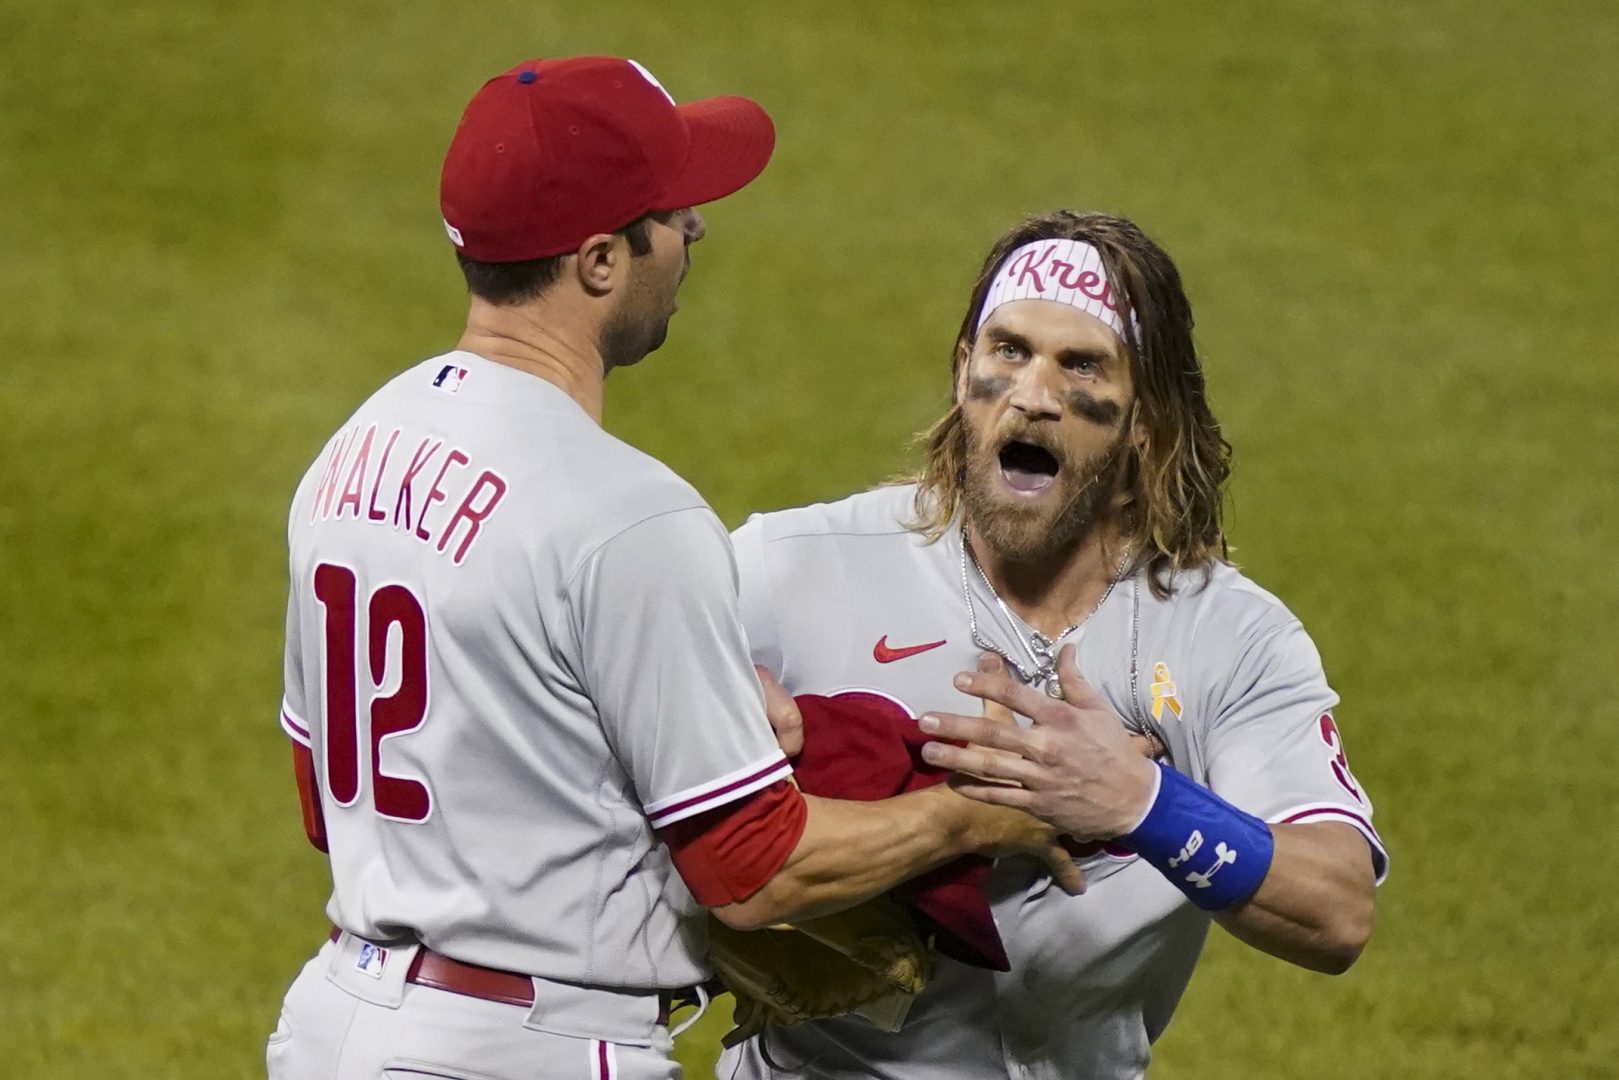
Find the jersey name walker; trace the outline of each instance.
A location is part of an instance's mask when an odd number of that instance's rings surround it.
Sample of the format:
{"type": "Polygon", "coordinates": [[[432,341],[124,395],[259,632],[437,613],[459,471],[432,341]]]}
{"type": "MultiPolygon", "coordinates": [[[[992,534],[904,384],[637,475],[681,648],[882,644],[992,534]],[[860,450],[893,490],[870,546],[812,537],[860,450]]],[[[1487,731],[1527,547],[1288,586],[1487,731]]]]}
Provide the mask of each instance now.
{"type": "MultiPolygon", "coordinates": [[[[1082,861],[1089,889],[1075,898],[1055,888],[1032,859],[1002,860],[988,889],[1012,969],[1001,975],[939,959],[938,972],[897,1034],[886,1035],[857,1016],[768,1032],[770,1059],[805,1076],[913,1080],[1005,1076],[1123,1080],[1144,1075],[1152,1042],[1163,1031],[1191,975],[1211,922],[1155,869],[1127,851],[1108,848],[1082,861]]],[[[1347,768],[1332,711],[1338,700],[1326,681],[1318,654],[1298,621],[1278,601],[1229,567],[1219,567],[1202,590],[1197,575],[1184,575],[1169,600],[1156,600],[1141,575],[1125,579],[1075,636],[1080,670],[1131,726],[1158,732],[1174,766],[1249,812],[1271,822],[1341,821],[1365,833],[1381,880],[1386,862],[1365,794],[1347,768]]],[[[773,669],[794,694],[871,688],[902,702],[915,715],[930,709],[977,715],[981,702],[952,688],[954,673],[972,669],[979,653],[970,636],[958,529],[931,545],[899,523],[911,512],[913,486],[882,488],[838,502],[754,517],[733,535],[741,577],[744,620],[757,662],[773,669]]],[[[967,581],[981,634],[1013,656],[1025,656],[1007,616],[970,567],[967,581]]],[[[727,1057],[739,1078],[776,1077],[752,1041],[727,1057]]]]}
{"type": "Polygon", "coordinates": [[[724,528],[696,492],[664,466],[607,434],[566,394],[544,380],[460,351],[428,360],[384,385],[332,438],[299,485],[288,520],[291,570],[282,726],[314,755],[335,886],[327,910],[336,925],[375,941],[409,938],[466,962],[583,984],[635,988],[676,987],[707,976],[698,910],[652,830],[749,794],[790,773],[766,721],[737,612],[735,569],[724,528]]]}

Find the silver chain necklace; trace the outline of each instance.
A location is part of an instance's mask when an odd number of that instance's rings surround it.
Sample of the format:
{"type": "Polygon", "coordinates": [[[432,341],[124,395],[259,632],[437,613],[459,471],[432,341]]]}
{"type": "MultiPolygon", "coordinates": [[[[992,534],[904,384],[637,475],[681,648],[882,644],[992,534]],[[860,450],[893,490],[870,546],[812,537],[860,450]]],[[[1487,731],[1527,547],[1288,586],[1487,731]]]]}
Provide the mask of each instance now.
{"type": "Polygon", "coordinates": [[[960,569],[964,601],[968,610],[971,639],[976,648],[996,654],[1015,669],[1022,681],[1029,685],[1043,684],[1046,693],[1053,698],[1062,699],[1062,688],[1056,672],[1056,650],[1062,640],[1085,625],[1106,602],[1123,577],[1129,562],[1129,550],[1123,555],[1113,576],[1096,605],[1079,621],[1050,638],[1034,630],[1028,638],[1020,631],[1018,620],[990,581],[970,549],[966,525],[964,521],[960,533],[962,553],[960,569]],[[968,572],[969,562],[998,605],[1009,628],[1028,654],[1032,667],[1027,668],[1015,658],[990,642],[980,632],[971,593],[968,572]]]}

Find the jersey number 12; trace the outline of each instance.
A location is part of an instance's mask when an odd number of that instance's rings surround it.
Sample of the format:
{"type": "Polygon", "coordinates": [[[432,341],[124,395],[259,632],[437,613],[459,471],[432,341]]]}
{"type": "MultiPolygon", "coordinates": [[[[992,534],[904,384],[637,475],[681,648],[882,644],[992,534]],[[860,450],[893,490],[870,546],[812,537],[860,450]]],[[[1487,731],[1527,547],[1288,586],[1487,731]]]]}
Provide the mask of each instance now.
{"type": "MultiPolygon", "coordinates": [[[[417,729],[425,720],[428,694],[427,623],[420,600],[404,585],[390,584],[373,591],[366,606],[365,630],[369,672],[367,685],[372,798],[377,812],[385,817],[410,822],[426,821],[431,810],[431,793],[420,780],[384,774],[379,764],[382,741],[417,729]],[[396,690],[385,697],[380,693],[392,674],[387,669],[389,635],[396,624],[402,632],[396,690]]],[[[325,611],[325,745],[327,790],[336,805],[355,806],[361,791],[356,634],[359,615],[356,576],[348,567],[322,563],[314,571],[314,592],[325,611]]]]}

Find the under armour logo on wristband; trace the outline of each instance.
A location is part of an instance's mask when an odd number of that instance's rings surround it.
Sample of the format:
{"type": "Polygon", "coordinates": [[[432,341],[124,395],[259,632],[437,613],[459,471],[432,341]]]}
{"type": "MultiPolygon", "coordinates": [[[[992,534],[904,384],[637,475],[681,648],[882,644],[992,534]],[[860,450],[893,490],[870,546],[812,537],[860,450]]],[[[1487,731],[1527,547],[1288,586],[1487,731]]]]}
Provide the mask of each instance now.
{"type": "Polygon", "coordinates": [[[1218,842],[1215,849],[1216,861],[1208,870],[1202,873],[1192,872],[1187,875],[1185,880],[1196,888],[1205,889],[1211,887],[1211,879],[1223,867],[1237,861],[1237,852],[1223,842],[1218,842]]]}
{"type": "Polygon", "coordinates": [[[1119,842],[1130,847],[1160,871],[1198,907],[1211,912],[1226,909],[1246,901],[1260,888],[1274,856],[1274,838],[1266,822],[1233,806],[1211,790],[1159,762],[1159,788],[1145,817],[1132,831],[1119,837],[1119,842]],[[1201,871],[1178,872],[1198,853],[1212,847],[1213,862],[1201,871]]]}
{"type": "Polygon", "coordinates": [[[1177,856],[1168,859],[1168,866],[1172,869],[1184,864],[1190,857],[1202,848],[1204,840],[1201,831],[1194,830],[1186,843],[1177,856]]]}

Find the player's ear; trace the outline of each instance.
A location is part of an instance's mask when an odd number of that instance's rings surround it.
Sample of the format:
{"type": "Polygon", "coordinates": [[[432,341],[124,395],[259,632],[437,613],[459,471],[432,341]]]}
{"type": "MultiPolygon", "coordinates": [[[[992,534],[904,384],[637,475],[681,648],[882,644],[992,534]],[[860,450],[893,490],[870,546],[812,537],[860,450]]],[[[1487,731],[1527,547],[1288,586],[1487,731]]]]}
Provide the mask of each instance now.
{"type": "Polygon", "coordinates": [[[1131,403],[1126,423],[1127,439],[1131,445],[1139,455],[1144,453],[1149,441],[1149,435],[1146,423],[1143,418],[1140,397],[1134,397],[1131,403]]]}
{"type": "Polygon", "coordinates": [[[611,292],[615,285],[620,264],[628,255],[620,249],[621,237],[606,233],[599,233],[586,238],[577,249],[574,270],[582,287],[590,294],[600,296],[611,292]]]}
{"type": "Polygon", "coordinates": [[[966,389],[969,376],[969,364],[971,352],[971,343],[964,338],[957,342],[954,366],[955,385],[954,390],[954,404],[959,405],[963,403],[966,397],[966,389]]]}

